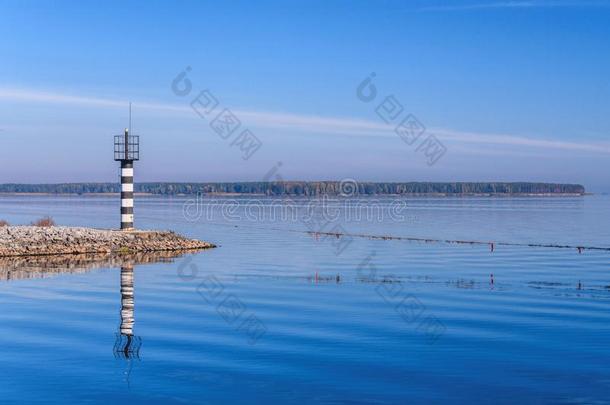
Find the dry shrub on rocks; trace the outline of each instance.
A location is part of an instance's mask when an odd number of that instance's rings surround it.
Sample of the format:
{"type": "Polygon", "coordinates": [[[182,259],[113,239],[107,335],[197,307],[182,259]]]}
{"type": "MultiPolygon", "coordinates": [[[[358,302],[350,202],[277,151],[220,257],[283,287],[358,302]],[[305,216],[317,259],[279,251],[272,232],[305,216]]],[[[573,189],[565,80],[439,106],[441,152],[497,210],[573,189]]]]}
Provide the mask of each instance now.
{"type": "Polygon", "coordinates": [[[54,220],[50,217],[49,216],[45,216],[45,217],[39,219],[33,222],[32,225],[39,227],[52,227],[56,225],[54,220]]]}
{"type": "Polygon", "coordinates": [[[10,226],[10,225],[7,221],[3,220],[0,220],[0,227],[3,227],[10,226]]]}

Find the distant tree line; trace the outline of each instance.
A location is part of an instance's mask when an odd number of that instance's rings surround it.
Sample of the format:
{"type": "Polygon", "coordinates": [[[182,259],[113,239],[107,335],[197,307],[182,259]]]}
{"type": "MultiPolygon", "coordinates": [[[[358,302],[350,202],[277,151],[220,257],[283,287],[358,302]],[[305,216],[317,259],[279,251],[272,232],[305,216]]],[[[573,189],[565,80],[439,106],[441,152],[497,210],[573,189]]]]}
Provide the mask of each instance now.
{"type": "MultiPolygon", "coordinates": [[[[252,194],[274,196],[308,196],[331,195],[393,195],[436,194],[461,195],[484,194],[500,195],[531,194],[585,194],[585,189],[582,185],[572,184],[539,183],[517,182],[513,183],[501,182],[462,182],[452,183],[430,182],[411,182],[389,183],[373,182],[353,183],[346,188],[346,184],[336,181],[307,182],[303,181],[287,181],[283,182],[239,182],[217,183],[175,183],[167,182],[135,183],[135,192],[159,195],[187,195],[200,193],[207,194],[252,194]]],[[[65,183],[61,184],[0,184],[0,193],[31,193],[66,194],[119,193],[119,183],[65,183]]]]}

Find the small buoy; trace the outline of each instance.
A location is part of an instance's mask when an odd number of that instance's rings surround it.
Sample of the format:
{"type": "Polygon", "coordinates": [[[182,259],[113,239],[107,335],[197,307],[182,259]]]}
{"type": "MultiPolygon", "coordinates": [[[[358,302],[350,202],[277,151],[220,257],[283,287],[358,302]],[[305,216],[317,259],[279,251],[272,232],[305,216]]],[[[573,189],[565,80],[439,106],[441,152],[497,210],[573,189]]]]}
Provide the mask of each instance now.
{"type": "Polygon", "coordinates": [[[494,277],[493,273],[491,274],[490,275],[490,284],[493,285],[494,283],[494,277]]]}
{"type": "Polygon", "coordinates": [[[583,288],[581,281],[579,280],[577,287],[578,290],[582,290],[582,286],[583,288]]]}

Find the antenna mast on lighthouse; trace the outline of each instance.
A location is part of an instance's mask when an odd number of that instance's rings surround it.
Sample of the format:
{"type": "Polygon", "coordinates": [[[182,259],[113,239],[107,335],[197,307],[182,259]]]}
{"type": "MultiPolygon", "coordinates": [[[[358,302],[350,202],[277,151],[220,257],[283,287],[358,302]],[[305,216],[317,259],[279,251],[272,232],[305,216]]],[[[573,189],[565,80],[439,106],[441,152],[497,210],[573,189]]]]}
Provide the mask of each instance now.
{"type": "Polygon", "coordinates": [[[120,161],[121,173],[121,222],[120,226],[121,230],[132,230],[134,227],[134,192],[133,181],[134,175],[133,162],[139,160],[139,135],[131,135],[131,101],[129,104],[129,126],[125,130],[123,135],[116,135],[114,138],[114,161],[120,161]]]}

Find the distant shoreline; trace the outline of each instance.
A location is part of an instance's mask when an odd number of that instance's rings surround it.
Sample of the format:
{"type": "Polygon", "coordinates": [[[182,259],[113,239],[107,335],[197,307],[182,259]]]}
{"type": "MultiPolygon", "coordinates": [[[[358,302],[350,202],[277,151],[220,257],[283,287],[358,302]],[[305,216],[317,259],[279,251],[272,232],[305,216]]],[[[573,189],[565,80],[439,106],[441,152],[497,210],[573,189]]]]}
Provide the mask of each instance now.
{"type": "MultiPolygon", "coordinates": [[[[191,183],[163,182],[135,182],[134,191],[137,196],[176,196],[201,195],[231,197],[243,196],[260,197],[264,196],[287,197],[314,197],[319,196],[356,197],[385,196],[425,196],[429,197],[472,196],[482,197],[489,196],[578,196],[587,194],[584,186],[577,184],[518,182],[357,182],[351,179],[339,181],[292,181],[270,182],[223,182],[191,183]]],[[[0,184],[0,195],[87,195],[91,196],[110,195],[119,195],[121,185],[117,183],[70,183],[48,184],[0,184]]]]}
{"type": "MultiPolygon", "coordinates": [[[[496,193],[478,194],[468,193],[458,194],[454,193],[450,194],[428,193],[412,194],[404,193],[402,194],[389,194],[367,195],[347,197],[333,196],[339,198],[364,198],[387,197],[395,197],[424,198],[428,197],[447,198],[458,197],[462,198],[475,197],[490,197],[505,198],[518,197],[522,198],[535,197],[562,198],[569,197],[582,197],[595,195],[595,193],[542,193],[538,194],[534,193],[515,193],[511,194],[503,193],[496,193]]],[[[121,194],[112,192],[104,193],[38,193],[16,192],[10,193],[0,192],[0,197],[30,196],[49,197],[54,196],[77,197],[111,197],[118,198],[121,194]]],[[[209,197],[256,198],[280,198],[284,197],[303,198],[313,198],[314,196],[267,195],[266,194],[236,193],[207,193],[202,195],[209,197]]],[[[142,198],[174,197],[187,198],[195,196],[197,194],[170,194],[134,193],[134,196],[142,198]]]]}

